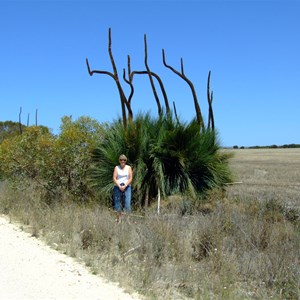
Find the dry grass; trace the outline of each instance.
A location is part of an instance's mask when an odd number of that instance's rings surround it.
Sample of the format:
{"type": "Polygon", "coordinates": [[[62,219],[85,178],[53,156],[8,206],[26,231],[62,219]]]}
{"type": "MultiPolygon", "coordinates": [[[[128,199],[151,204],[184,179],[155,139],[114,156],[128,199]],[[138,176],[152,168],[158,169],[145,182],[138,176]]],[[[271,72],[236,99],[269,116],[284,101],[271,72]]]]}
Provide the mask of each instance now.
{"type": "Polygon", "coordinates": [[[283,202],[285,205],[300,208],[300,149],[298,148],[290,149],[241,149],[229,150],[234,153],[234,157],[231,160],[231,167],[236,175],[236,181],[240,181],[243,183],[232,186],[228,190],[229,197],[235,197],[235,196],[253,199],[277,199],[283,202]]]}
{"type": "Polygon", "coordinates": [[[207,200],[198,203],[196,210],[193,202],[188,197],[174,197],[164,201],[159,217],[151,208],[142,216],[135,214],[124,217],[120,224],[116,222],[113,212],[96,204],[84,206],[66,202],[50,207],[42,205],[33,186],[22,191],[13,191],[6,185],[1,186],[0,203],[3,211],[22,222],[35,235],[47,240],[50,245],[82,261],[95,273],[103,274],[111,280],[118,281],[129,290],[136,290],[149,299],[300,299],[300,255],[299,192],[300,149],[285,149],[255,150],[241,149],[234,150],[235,156],[231,161],[231,165],[236,175],[236,180],[244,183],[229,186],[227,191],[213,191],[207,200]]]}

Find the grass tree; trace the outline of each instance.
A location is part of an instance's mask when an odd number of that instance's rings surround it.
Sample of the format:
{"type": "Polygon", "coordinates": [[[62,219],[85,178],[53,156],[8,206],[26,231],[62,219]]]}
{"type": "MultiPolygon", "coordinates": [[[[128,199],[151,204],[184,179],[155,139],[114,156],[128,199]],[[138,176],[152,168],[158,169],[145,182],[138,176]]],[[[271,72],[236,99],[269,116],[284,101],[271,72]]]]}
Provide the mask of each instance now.
{"type": "Polygon", "coordinates": [[[185,81],[190,88],[194,104],[196,115],[195,119],[187,123],[180,121],[177,115],[175,103],[173,101],[174,115],[170,109],[167,94],[161,79],[156,73],[151,70],[148,64],[148,51],[146,35],[144,37],[145,70],[132,70],[130,57],[128,54],[127,69],[127,78],[125,69],[123,69],[123,80],[129,86],[130,94],[126,96],[119,77],[112,51],[111,29],[108,30],[108,50],[112,71],[91,69],[88,59],[86,61],[88,72],[91,77],[95,74],[107,75],[115,81],[119,93],[122,110],[122,120],[116,121],[108,126],[105,139],[93,150],[93,162],[90,175],[91,183],[95,188],[101,192],[103,199],[111,200],[113,186],[112,177],[112,171],[121,153],[126,154],[133,168],[134,174],[133,188],[134,192],[134,203],[139,206],[147,206],[151,200],[161,195],[166,196],[178,193],[188,193],[194,197],[213,187],[220,187],[231,180],[231,175],[227,162],[229,157],[220,150],[212,108],[213,94],[210,90],[210,80],[211,72],[209,72],[207,81],[208,123],[204,125],[204,121],[193,82],[185,75],[183,60],[182,58],[179,70],[166,63],[166,53],[162,49],[162,61],[164,66],[185,81]],[[134,87],[133,78],[138,75],[148,75],[151,86],[158,110],[158,117],[154,118],[149,115],[137,115],[134,119],[131,106],[134,93],[134,87]],[[153,78],[157,81],[164,99],[165,108],[162,107],[153,78]]]}
{"type": "Polygon", "coordinates": [[[179,122],[170,115],[154,118],[148,114],[137,116],[135,120],[125,129],[120,120],[116,121],[107,128],[105,139],[93,150],[93,165],[91,171],[91,184],[100,191],[103,198],[110,201],[113,187],[112,171],[121,153],[125,153],[128,157],[128,162],[132,165],[134,176],[133,186],[134,204],[138,206],[146,206],[158,196],[158,190],[163,197],[175,194],[188,194],[193,197],[197,197],[209,189],[222,186],[231,180],[231,173],[227,163],[229,156],[225,153],[220,151],[216,131],[208,129],[201,131],[196,120],[186,123],[179,122]]]}

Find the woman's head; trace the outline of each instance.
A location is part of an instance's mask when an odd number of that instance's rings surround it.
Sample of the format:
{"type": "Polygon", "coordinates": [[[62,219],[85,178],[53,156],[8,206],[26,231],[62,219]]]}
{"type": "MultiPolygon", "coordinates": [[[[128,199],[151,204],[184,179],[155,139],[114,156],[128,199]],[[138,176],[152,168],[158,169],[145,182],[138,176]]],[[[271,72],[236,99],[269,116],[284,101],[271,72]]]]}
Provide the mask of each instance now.
{"type": "Polygon", "coordinates": [[[125,161],[126,162],[127,161],[127,157],[123,154],[122,153],[119,157],[119,162],[121,162],[125,161]]]}

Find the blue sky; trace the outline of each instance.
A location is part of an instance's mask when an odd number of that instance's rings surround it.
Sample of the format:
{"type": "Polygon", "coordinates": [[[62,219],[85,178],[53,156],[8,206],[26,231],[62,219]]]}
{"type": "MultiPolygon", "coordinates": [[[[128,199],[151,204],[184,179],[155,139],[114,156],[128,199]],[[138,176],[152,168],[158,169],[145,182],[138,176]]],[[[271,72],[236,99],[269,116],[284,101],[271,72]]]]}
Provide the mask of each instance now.
{"type": "MultiPolygon", "coordinates": [[[[132,70],[144,70],[144,33],[148,37],[148,63],[152,71],[157,73],[163,80],[170,102],[175,101],[178,114],[182,120],[189,121],[196,116],[191,91],[183,80],[163,66],[161,51],[165,49],[167,63],[180,71],[180,59],[183,58],[186,76],[194,83],[203,115],[207,118],[206,84],[209,70],[211,70],[211,89],[214,93],[213,104],[216,124],[222,146],[245,146],[299,143],[300,121],[300,1],[243,0],[181,1],[162,0],[146,1],[59,1],[13,1],[0,1],[0,98],[1,104],[0,121],[10,120],[18,121],[20,107],[22,107],[22,120],[26,125],[28,113],[30,124],[35,125],[35,111],[38,110],[38,123],[49,127],[57,134],[63,115],[72,115],[75,120],[81,116],[89,116],[101,122],[111,121],[121,116],[121,106],[114,80],[104,75],[89,76],[85,62],[88,57],[92,69],[112,71],[108,51],[108,28],[112,29],[112,49],[120,77],[127,64],[127,54],[131,55],[132,70]]],[[[157,108],[148,79],[145,75],[134,78],[135,94],[132,103],[133,114],[149,111],[157,116],[157,108]]],[[[127,96],[130,90],[123,84],[127,96]]]]}

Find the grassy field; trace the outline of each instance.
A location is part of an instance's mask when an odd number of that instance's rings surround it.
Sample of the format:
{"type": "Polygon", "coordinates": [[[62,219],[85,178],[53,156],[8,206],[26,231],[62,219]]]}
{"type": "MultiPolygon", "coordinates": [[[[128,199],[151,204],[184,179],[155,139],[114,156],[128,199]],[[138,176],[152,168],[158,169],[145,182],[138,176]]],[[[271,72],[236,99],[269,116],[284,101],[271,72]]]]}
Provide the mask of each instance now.
{"type": "Polygon", "coordinates": [[[1,187],[0,200],[1,210],[13,219],[22,222],[23,229],[30,230],[32,234],[45,240],[54,248],[78,259],[88,266],[93,273],[99,273],[111,280],[119,282],[130,291],[136,290],[147,299],[296,299],[300,299],[300,222],[299,218],[300,204],[299,194],[300,182],[300,149],[238,149],[236,150],[225,150],[235,153],[230,163],[235,176],[235,183],[228,186],[226,190],[212,191],[207,199],[199,201],[196,207],[190,197],[173,197],[162,202],[161,215],[157,216],[155,208],[150,208],[143,214],[135,212],[130,216],[124,218],[120,224],[116,222],[112,211],[97,204],[86,206],[76,204],[65,201],[49,207],[42,204],[33,185],[23,190],[14,190],[4,183],[1,187]]]}
{"type": "Polygon", "coordinates": [[[236,180],[243,183],[236,184],[228,189],[228,194],[231,198],[236,196],[240,197],[260,199],[266,200],[271,199],[277,199],[281,201],[286,205],[300,208],[300,151],[299,147],[294,149],[241,149],[229,150],[234,153],[234,157],[231,160],[231,167],[235,174],[236,180]]]}

